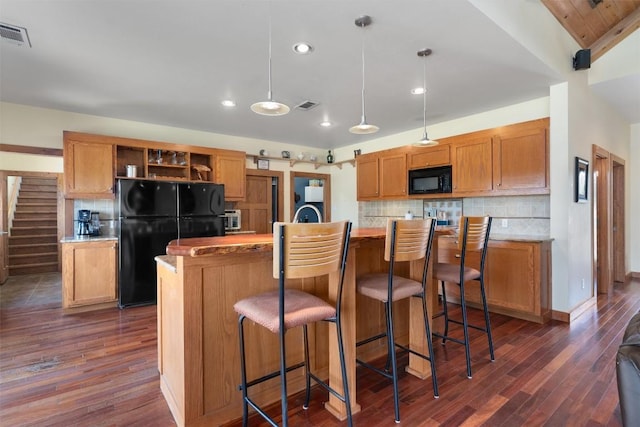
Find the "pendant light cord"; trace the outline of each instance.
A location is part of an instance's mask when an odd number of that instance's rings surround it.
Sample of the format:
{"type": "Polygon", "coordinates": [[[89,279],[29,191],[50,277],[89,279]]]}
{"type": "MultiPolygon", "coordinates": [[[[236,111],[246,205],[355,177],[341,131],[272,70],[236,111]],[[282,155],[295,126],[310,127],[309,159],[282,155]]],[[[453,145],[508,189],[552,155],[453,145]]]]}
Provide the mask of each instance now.
{"type": "Polygon", "coordinates": [[[268,64],[268,101],[272,101],[272,82],[271,71],[272,63],[271,65],[272,59],[272,25],[271,8],[269,2],[269,42],[268,57],[269,55],[268,64]]]}
{"type": "Polygon", "coordinates": [[[426,90],[427,92],[426,83],[426,55],[423,59],[423,118],[424,134],[425,140],[427,135],[426,126],[426,90]]]}
{"type": "Polygon", "coordinates": [[[365,29],[364,21],[361,26],[362,30],[361,50],[362,68],[362,97],[361,101],[362,105],[362,116],[361,120],[364,124],[366,122],[365,107],[365,54],[364,50],[365,46],[365,37],[364,33],[365,29]]]}

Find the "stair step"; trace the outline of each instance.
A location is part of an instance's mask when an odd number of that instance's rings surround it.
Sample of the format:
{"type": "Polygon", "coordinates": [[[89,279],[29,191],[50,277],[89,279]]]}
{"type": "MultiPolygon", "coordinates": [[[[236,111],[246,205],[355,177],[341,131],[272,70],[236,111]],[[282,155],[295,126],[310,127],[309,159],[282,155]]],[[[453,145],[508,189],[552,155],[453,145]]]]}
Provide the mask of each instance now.
{"type": "Polygon", "coordinates": [[[47,235],[39,235],[35,236],[31,235],[23,236],[9,236],[9,247],[17,245],[37,244],[41,243],[45,244],[56,243],[56,245],[58,240],[56,234],[49,234],[47,235]]]}
{"type": "Polygon", "coordinates": [[[40,253],[48,253],[57,252],[58,248],[58,243],[33,243],[31,244],[17,244],[9,245],[8,250],[9,254],[12,255],[31,254],[39,252],[40,253]]]}
{"type": "Polygon", "coordinates": [[[40,212],[53,213],[57,213],[57,203],[47,203],[45,204],[41,203],[37,204],[31,203],[25,203],[16,205],[16,212],[40,212]]]}
{"type": "Polygon", "coordinates": [[[20,191],[34,191],[51,192],[56,193],[57,191],[57,186],[54,182],[54,184],[34,184],[26,183],[23,181],[20,187],[20,191]]]}
{"type": "Polygon", "coordinates": [[[9,265],[9,276],[21,275],[36,274],[50,272],[54,272],[58,271],[58,263],[49,262],[47,263],[38,263],[13,267],[9,265]]]}
{"type": "Polygon", "coordinates": [[[11,227],[11,236],[17,237],[18,236],[40,236],[47,235],[56,234],[57,230],[56,226],[50,227],[52,226],[47,226],[43,227],[11,227]]]}
{"type": "Polygon", "coordinates": [[[57,184],[57,179],[55,178],[48,178],[28,177],[22,177],[22,185],[28,184],[29,185],[52,185],[56,186],[57,184]]]}
{"type": "Polygon", "coordinates": [[[41,253],[26,254],[12,255],[10,252],[9,259],[9,267],[18,267],[24,265],[31,265],[41,263],[50,263],[54,262],[57,263],[58,257],[57,252],[41,253]]]}
{"type": "Polygon", "coordinates": [[[38,218],[31,218],[27,219],[21,218],[14,218],[12,225],[13,225],[12,229],[15,228],[43,227],[57,227],[57,220],[54,216],[53,218],[40,217],[38,218]]]}
{"type": "Polygon", "coordinates": [[[46,212],[28,211],[24,211],[18,212],[17,210],[14,214],[14,221],[17,219],[44,219],[57,221],[57,212],[46,212]]]}
{"type": "Polygon", "coordinates": [[[20,188],[20,193],[18,196],[18,201],[21,199],[54,199],[59,195],[55,192],[51,192],[33,191],[26,191],[20,188]]]}

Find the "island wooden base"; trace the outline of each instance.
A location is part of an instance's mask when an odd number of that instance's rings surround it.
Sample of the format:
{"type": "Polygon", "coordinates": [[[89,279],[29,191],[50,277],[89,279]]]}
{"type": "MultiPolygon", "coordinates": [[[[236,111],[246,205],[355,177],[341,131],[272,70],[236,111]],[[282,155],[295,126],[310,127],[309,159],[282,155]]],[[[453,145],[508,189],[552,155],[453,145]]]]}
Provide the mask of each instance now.
{"type": "MultiPolygon", "coordinates": [[[[218,425],[241,417],[240,366],[238,335],[238,317],[232,307],[236,301],[263,291],[277,289],[277,280],[272,279],[272,248],[265,247],[252,251],[221,250],[201,256],[158,256],[158,364],[161,377],[161,390],[179,426],[204,425],[218,425]]],[[[355,414],[361,409],[356,400],[355,366],[356,352],[355,342],[384,330],[384,306],[378,302],[355,294],[355,277],[369,272],[387,271],[384,259],[384,229],[365,237],[352,233],[343,297],[343,330],[352,410],[355,414]]],[[[341,393],[342,388],[334,324],[320,323],[309,327],[311,365],[313,372],[326,379],[341,393]]],[[[278,368],[279,360],[277,336],[247,320],[245,326],[248,374],[251,379],[278,368]]],[[[426,347],[422,318],[407,299],[394,305],[396,338],[399,342],[426,347]],[[415,328],[409,318],[417,318],[415,328]]],[[[335,299],[338,279],[337,274],[309,280],[292,280],[287,284],[331,300],[335,299]]],[[[251,388],[250,394],[261,405],[280,401],[280,379],[276,378],[251,388]]],[[[303,360],[302,330],[287,331],[287,352],[289,365],[303,360]]],[[[381,340],[357,348],[357,357],[367,361],[386,354],[385,341],[381,340]]],[[[429,378],[430,363],[412,356],[408,370],[421,378],[429,378]]],[[[288,374],[288,391],[292,394],[304,389],[304,371],[298,370],[288,374]]],[[[325,407],[340,420],[346,417],[346,409],[341,401],[330,395],[325,407]]],[[[401,265],[396,273],[413,276],[422,271],[422,265],[401,265]]]]}

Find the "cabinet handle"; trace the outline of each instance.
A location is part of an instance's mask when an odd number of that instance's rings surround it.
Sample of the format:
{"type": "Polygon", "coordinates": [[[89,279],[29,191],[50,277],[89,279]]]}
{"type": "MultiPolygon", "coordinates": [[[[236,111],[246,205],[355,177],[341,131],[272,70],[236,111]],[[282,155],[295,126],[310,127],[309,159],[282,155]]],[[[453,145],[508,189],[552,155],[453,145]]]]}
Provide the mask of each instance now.
{"type": "Polygon", "coordinates": [[[455,258],[459,258],[462,256],[459,254],[455,254],[455,258]]]}

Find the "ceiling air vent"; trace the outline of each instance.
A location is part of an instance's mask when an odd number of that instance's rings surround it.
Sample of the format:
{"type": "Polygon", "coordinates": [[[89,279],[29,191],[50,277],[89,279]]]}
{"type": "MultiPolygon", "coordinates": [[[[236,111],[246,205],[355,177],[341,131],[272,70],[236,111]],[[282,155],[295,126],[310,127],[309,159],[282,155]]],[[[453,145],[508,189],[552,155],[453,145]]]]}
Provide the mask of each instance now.
{"type": "Polygon", "coordinates": [[[27,33],[27,29],[22,27],[15,26],[0,22],[0,38],[4,40],[21,46],[26,44],[28,47],[32,47],[27,33]]]}
{"type": "Polygon", "coordinates": [[[307,111],[319,105],[319,103],[313,101],[307,100],[297,105],[293,108],[297,109],[307,111]]]}

